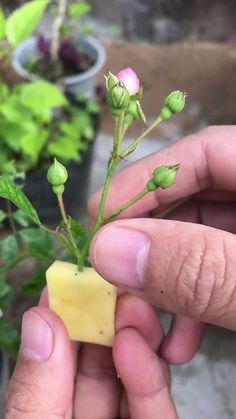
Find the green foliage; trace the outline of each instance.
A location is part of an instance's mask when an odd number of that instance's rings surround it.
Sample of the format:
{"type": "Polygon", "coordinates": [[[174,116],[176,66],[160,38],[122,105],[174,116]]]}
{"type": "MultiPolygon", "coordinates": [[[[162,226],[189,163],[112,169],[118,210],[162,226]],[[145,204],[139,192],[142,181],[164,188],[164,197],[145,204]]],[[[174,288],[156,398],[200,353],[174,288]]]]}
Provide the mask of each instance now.
{"type": "Polygon", "coordinates": [[[2,9],[0,7],[0,39],[4,38],[6,34],[6,22],[4,14],[2,9]]]}
{"type": "Polygon", "coordinates": [[[17,329],[9,322],[4,319],[0,319],[0,346],[2,350],[3,350],[14,357],[16,357],[20,342],[19,335],[17,329]]]}
{"type": "Polygon", "coordinates": [[[77,162],[81,161],[82,153],[88,148],[89,142],[94,138],[94,124],[93,120],[94,116],[98,111],[97,105],[90,101],[82,103],[81,109],[71,105],[61,91],[54,84],[41,80],[30,83],[23,83],[10,90],[5,84],[0,84],[0,141],[1,145],[0,162],[0,174],[10,174],[33,169],[37,166],[37,170],[54,157],[60,159],[64,164],[72,160],[77,162]]]}
{"type": "Polygon", "coordinates": [[[46,109],[50,110],[54,108],[63,106],[67,104],[67,101],[63,93],[55,85],[44,80],[38,80],[32,83],[28,83],[24,85],[21,96],[21,103],[27,107],[28,107],[30,103],[30,110],[37,115],[41,115],[42,109],[46,109]]]}
{"type": "Polygon", "coordinates": [[[33,0],[15,10],[9,17],[6,21],[6,36],[9,43],[13,46],[17,45],[32,34],[38,25],[42,17],[45,10],[49,3],[49,0],[33,0]]]}
{"type": "Polygon", "coordinates": [[[0,277],[0,310],[2,310],[4,309],[11,304],[14,298],[14,293],[15,295],[13,288],[8,285],[6,279],[2,274],[0,277]]]}
{"type": "Polygon", "coordinates": [[[28,248],[29,255],[44,263],[45,263],[53,259],[54,255],[53,246],[53,241],[51,236],[48,231],[36,228],[29,228],[27,229],[22,229],[19,233],[24,242],[28,248]]]}
{"type": "Polygon", "coordinates": [[[28,199],[18,186],[13,182],[6,176],[1,176],[0,179],[0,197],[4,198],[10,201],[20,209],[35,223],[39,225],[40,221],[36,211],[33,207],[28,199]]]}
{"type": "Polygon", "coordinates": [[[18,252],[18,244],[16,239],[14,235],[10,235],[5,238],[1,240],[0,245],[0,251],[2,259],[6,262],[10,262],[14,260],[15,259],[18,252]]]}
{"type": "Polygon", "coordinates": [[[82,250],[87,241],[89,236],[87,230],[83,224],[79,223],[75,220],[74,219],[70,219],[70,223],[71,231],[73,236],[76,241],[76,244],[79,250],[82,250]]]}
{"type": "Polygon", "coordinates": [[[25,228],[30,226],[30,219],[22,210],[18,210],[14,212],[13,211],[12,217],[13,215],[13,218],[20,226],[25,228]]]}
{"type": "Polygon", "coordinates": [[[86,2],[80,2],[82,1],[78,2],[77,2],[71,5],[70,5],[68,13],[70,18],[80,18],[81,16],[86,14],[90,12],[91,10],[91,6],[90,4],[86,2]]]}
{"type": "Polygon", "coordinates": [[[0,223],[1,223],[5,220],[7,216],[5,212],[1,210],[0,211],[0,223]]]}
{"type": "Polygon", "coordinates": [[[28,298],[32,298],[39,297],[46,284],[45,279],[45,275],[46,267],[43,265],[38,268],[38,269],[36,273],[23,285],[22,290],[23,295],[28,298]]]}

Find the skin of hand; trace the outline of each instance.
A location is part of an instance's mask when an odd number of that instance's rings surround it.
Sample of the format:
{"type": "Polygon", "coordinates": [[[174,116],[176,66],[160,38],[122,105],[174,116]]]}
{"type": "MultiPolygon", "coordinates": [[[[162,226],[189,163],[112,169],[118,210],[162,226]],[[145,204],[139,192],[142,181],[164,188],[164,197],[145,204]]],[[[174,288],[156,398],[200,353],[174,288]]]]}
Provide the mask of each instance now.
{"type": "MultiPolygon", "coordinates": [[[[236,331],[236,208],[236,126],[217,126],[207,128],[184,139],[127,167],[114,176],[110,190],[106,210],[108,214],[140,192],[152,175],[153,169],[161,165],[181,163],[175,184],[169,189],[161,190],[151,193],[126,211],[121,218],[105,226],[97,233],[90,248],[90,258],[95,269],[108,281],[137,296],[157,306],[175,314],[170,330],[164,341],[160,352],[166,361],[172,363],[181,363],[191,359],[201,343],[204,332],[204,323],[210,323],[236,331]],[[162,212],[167,212],[168,219],[161,217],[162,212]]],[[[89,211],[92,219],[97,212],[101,190],[89,200],[89,211]]]]}
{"type": "Polygon", "coordinates": [[[63,324],[57,316],[48,309],[47,295],[44,293],[40,301],[39,307],[32,308],[23,316],[22,331],[22,339],[17,364],[9,385],[3,419],[124,419],[133,418],[174,419],[178,418],[170,393],[170,380],[168,366],[161,358],[156,355],[163,340],[163,330],[154,312],[148,303],[126,293],[121,295],[118,300],[116,316],[116,333],[113,349],[91,344],[79,344],[71,343],[63,324]]]}

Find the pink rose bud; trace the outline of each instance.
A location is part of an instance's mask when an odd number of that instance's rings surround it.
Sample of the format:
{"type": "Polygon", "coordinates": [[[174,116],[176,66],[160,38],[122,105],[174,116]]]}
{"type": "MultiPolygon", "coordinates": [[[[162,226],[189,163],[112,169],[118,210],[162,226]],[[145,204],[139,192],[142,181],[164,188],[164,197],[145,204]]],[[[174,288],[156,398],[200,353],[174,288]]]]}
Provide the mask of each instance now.
{"type": "Polygon", "coordinates": [[[124,84],[124,85],[128,91],[131,96],[135,95],[139,92],[140,88],[140,81],[138,78],[136,73],[129,67],[127,67],[119,72],[116,76],[119,81],[124,84]]]}

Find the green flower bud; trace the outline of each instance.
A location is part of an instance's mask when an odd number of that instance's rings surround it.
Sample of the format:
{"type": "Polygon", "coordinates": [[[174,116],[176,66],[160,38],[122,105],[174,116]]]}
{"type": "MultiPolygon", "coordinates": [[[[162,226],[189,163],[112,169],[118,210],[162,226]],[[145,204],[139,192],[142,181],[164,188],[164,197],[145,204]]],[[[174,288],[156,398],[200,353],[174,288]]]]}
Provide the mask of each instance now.
{"type": "Polygon", "coordinates": [[[115,86],[119,83],[119,81],[117,77],[113,74],[110,71],[108,77],[105,76],[106,82],[106,87],[108,92],[115,86]]]}
{"type": "MultiPolygon", "coordinates": [[[[47,174],[47,178],[49,183],[54,187],[60,187],[64,185],[66,182],[68,178],[68,174],[66,169],[62,164],[58,162],[56,158],[55,158],[53,163],[50,167],[47,174]]],[[[53,191],[57,194],[59,193],[57,192],[53,191]]],[[[59,188],[58,189],[55,190],[59,190],[59,188]]]]}
{"type": "Polygon", "coordinates": [[[165,106],[170,109],[171,112],[174,113],[180,113],[183,109],[185,105],[186,95],[187,97],[186,93],[179,91],[174,91],[167,96],[165,100],[165,106]]]}
{"type": "Polygon", "coordinates": [[[140,102],[137,100],[133,100],[133,98],[130,102],[129,106],[127,110],[127,114],[131,115],[135,119],[140,119],[145,123],[146,123],[146,119],[141,107],[140,102]]]}
{"type": "Polygon", "coordinates": [[[148,191],[152,192],[150,191],[155,191],[159,188],[158,187],[152,178],[151,180],[149,180],[146,186],[148,190],[148,191]]]}
{"type": "Polygon", "coordinates": [[[137,101],[131,100],[129,106],[127,110],[127,114],[131,115],[136,119],[140,118],[139,117],[137,106],[137,101]]]}
{"type": "Polygon", "coordinates": [[[165,106],[161,109],[160,116],[163,119],[161,120],[166,120],[170,119],[173,114],[171,110],[166,106],[165,106]]]}
{"type": "Polygon", "coordinates": [[[64,185],[60,185],[58,186],[52,186],[52,188],[53,192],[57,195],[61,195],[63,194],[65,189],[64,185]]]}
{"type": "Polygon", "coordinates": [[[109,105],[111,109],[120,109],[124,110],[127,109],[130,103],[130,96],[126,88],[120,84],[118,84],[113,87],[111,91],[108,92],[107,96],[107,100],[109,105]]]}
{"type": "Polygon", "coordinates": [[[124,120],[124,124],[126,127],[130,127],[133,123],[134,121],[134,117],[130,114],[126,114],[124,120]]]}
{"type": "Polygon", "coordinates": [[[178,163],[177,165],[169,166],[162,166],[154,170],[152,179],[157,187],[164,189],[165,189],[173,185],[175,182],[178,170],[180,166],[178,163]]]}
{"type": "Polygon", "coordinates": [[[111,108],[111,112],[114,117],[117,117],[123,112],[125,111],[122,109],[111,108]]]}

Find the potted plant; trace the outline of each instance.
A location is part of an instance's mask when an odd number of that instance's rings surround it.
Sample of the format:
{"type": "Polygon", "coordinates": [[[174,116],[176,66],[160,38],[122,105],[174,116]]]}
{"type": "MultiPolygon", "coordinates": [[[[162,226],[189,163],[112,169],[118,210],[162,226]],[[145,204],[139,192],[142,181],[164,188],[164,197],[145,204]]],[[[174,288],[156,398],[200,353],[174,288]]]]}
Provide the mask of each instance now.
{"type": "Polygon", "coordinates": [[[5,47],[12,51],[12,65],[16,72],[24,79],[30,81],[41,78],[57,83],[68,92],[75,94],[80,94],[93,99],[95,92],[95,87],[96,75],[102,67],[105,61],[105,53],[104,49],[97,40],[91,37],[85,37],[78,33],[78,29],[81,17],[90,11],[90,5],[85,2],[78,2],[66,0],[58,0],[56,8],[52,6],[55,17],[48,35],[40,34],[37,36],[32,36],[46,10],[50,2],[49,0],[32,0],[17,9],[6,19],[1,11],[0,18],[0,38],[5,39],[5,47]]]}
{"type": "Polygon", "coordinates": [[[59,159],[66,165],[70,175],[69,180],[70,184],[65,195],[65,201],[72,216],[76,216],[81,205],[85,204],[89,174],[90,164],[92,156],[92,143],[96,133],[98,121],[98,107],[90,100],[83,101],[80,98],[80,107],[68,100],[58,87],[44,80],[39,80],[29,83],[21,83],[10,89],[5,83],[0,83],[0,139],[1,143],[0,170],[1,175],[8,174],[14,179],[22,180],[25,192],[32,202],[38,209],[41,219],[49,225],[56,225],[58,220],[56,207],[56,201],[50,192],[50,188],[46,181],[45,174],[52,158],[55,157],[59,159]],[[79,180],[83,186],[74,194],[75,189],[79,180]]]}
{"type": "Polygon", "coordinates": [[[11,234],[7,234],[1,241],[0,250],[2,265],[0,269],[0,305],[2,312],[2,316],[0,320],[0,347],[11,353],[15,352],[18,339],[16,331],[7,321],[5,317],[5,311],[14,297],[14,289],[7,283],[7,274],[14,268],[22,264],[27,265],[32,259],[37,269],[35,275],[23,285],[22,291],[28,296],[39,294],[44,286],[46,272],[50,307],[61,317],[65,324],[72,340],[78,340],[111,346],[114,338],[114,320],[117,292],[116,288],[108,283],[95,272],[93,268],[89,267],[88,252],[90,242],[100,227],[113,220],[129,207],[146,195],[154,192],[159,188],[169,188],[175,181],[179,165],[167,166],[162,166],[154,170],[151,178],[143,187],[142,191],[137,195],[110,214],[105,216],[104,211],[112,176],[121,160],[128,157],[145,137],[149,133],[164,120],[168,120],[173,114],[178,113],[183,109],[185,102],[185,94],[179,91],[173,92],[167,97],[161,110],[154,122],[124,150],[122,141],[126,132],[135,120],[140,119],[145,122],[145,117],[140,104],[142,93],[139,80],[133,70],[125,69],[115,76],[110,73],[106,80],[108,103],[114,118],[114,140],[101,200],[95,224],[90,232],[77,221],[69,216],[64,204],[64,194],[67,187],[68,173],[65,167],[55,159],[47,174],[47,179],[57,200],[61,215],[61,221],[55,230],[43,225],[38,214],[20,187],[7,175],[0,176],[0,196],[8,201],[8,213],[0,212],[1,220],[8,217],[12,230],[11,234]],[[18,209],[17,219],[12,213],[11,207],[12,202],[18,209]],[[29,226],[32,221],[37,227],[29,226]],[[77,321],[79,315],[81,322],[77,321]]]}

